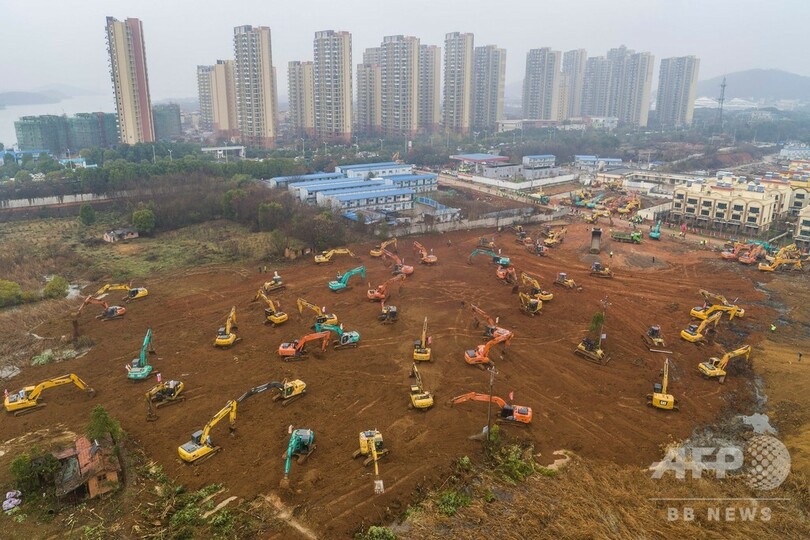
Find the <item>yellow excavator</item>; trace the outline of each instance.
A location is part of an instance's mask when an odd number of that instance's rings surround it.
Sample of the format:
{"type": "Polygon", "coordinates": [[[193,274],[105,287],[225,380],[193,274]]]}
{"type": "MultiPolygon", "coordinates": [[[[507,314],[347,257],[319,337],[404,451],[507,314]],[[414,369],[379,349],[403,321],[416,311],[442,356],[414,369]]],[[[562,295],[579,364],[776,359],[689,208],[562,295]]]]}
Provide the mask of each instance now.
{"type": "Polygon", "coordinates": [[[699,343],[703,341],[705,337],[703,332],[706,331],[707,334],[715,328],[722,316],[722,312],[716,311],[711,315],[699,324],[690,324],[686,329],[682,330],[680,334],[683,339],[693,343],[699,343]]]}
{"type": "Polygon", "coordinates": [[[366,458],[363,462],[363,466],[367,466],[389,453],[388,449],[384,448],[384,442],[382,434],[377,429],[360,432],[359,437],[359,449],[354,451],[352,457],[355,458],[362,456],[366,458]]]}
{"type": "Polygon", "coordinates": [[[381,257],[383,254],[383,250],[387,249],[390,245],[393,248],[389,251],[397,252],[397,238],[392,238],[387,240],[376,246],[370,250],[370,255],[373,257],[381,257]]]}
{"type": "Polygon", "coordinates": [[[668,388],[669,366],[669,358],[666,358],[664,364],[662,371],[662,383],[654,383],[653,393],[646,396],[648,406],[665,410],[671,410],[678,411],[679,409],[676,403],[676,399],[672,395],[667,393],[668,388]]]}
{"type": "Polygon", "coordinates": [[[563,227],[563,228],[556,230],[550,232],[543,242],[546,247],[553,247],[558,245],[562,243],[565,237],[567,232],[567,228],[563,227]]]}
{"type": "Polygon", "coordinates": [[[745,360],[748,361],[751,350],[751,345],[745,345],[735,350],[728,352],[721,358],[712,357],[707,361],[699,364],[698,369],[703,377],[709,379],[716,378],[719,383],[723,383],[727,375],[726,368],[729,361],[740,356],[745,356],[745,360]]]}
{"type": "Polygon", "coordinates": [[[705,301],[704,305],[695,307],[690,311],[690,315],[695,318],[701,319],[705,319],[717,312],[724,313],[728,313],[730,321],[737,317],[742,318],[745,314],[745,310],[737,305],[731,303],[722,295],[714,293],[701,289],[699,292],[703,297],[705,301]]]}
{"type": "Polygon", "coordinates": [[[542,301],[536,298],[531,297],[525,293],[521,292],[519,294],[520,308],[522,312],[528,315],[533,316],[541,312],[542,306],[542,301]]]}
{"type": "Polygon", "coordinates": [[[270,386],[278,390],[273,396],[273,401],[281,401],[283,407],[294,401],[302,397],[306,394],[306,390],[307,386],[305,382],[299,379],[291,380],[284,379],[281,383],[270,383],[270,386]]]}
{"type": "Polygon", "coordinates": [[[424,390],[422,380],[417,367],[416,363],[413,362],[410,376],[415,378],[417,384],[410,384],[410,403],[409,408],[412,408],[420,410],[426,410],[433,406],[434,402],[432,393],[424,390]]]}
{"type": "Polygon", "coordinates": [[[265,324],[271,323],[274,327],[282,324],[288,320],[288,314],[280,310],[280,305],[274,302],[266,296],[263,289],[259,289],[252,302],[258,301],[260,299],[264,300],[267,306],[264,311],[265,315],[265,324]]]}
{"type": "Polygon", "coordinates": [[[430,340],[427,335],[427,324],[428,320],[425,316],[421,338],[421,339],[414,342],[413,355],[413,359],[416,361],[431,361],[431,355],[430,340]]]}
{"type": "Polygon", "coordinates": [[[143,287],[132,287],[132,283],[128,284],[106,284],[94,293],[94,297],[99,300],[106,296],[107,291],[122,290],[127,290],[127,295],[121,299],[126,303],[148,296],[149,293],[147,289],[143,287]]]}
{"type": "Polygon", "coordinates": [[[185,400],[185,396],[180,394],[184,391],[184,384],[182,381],[170,380],[168,381],[161,381],[146,393],[147,411],[147,421],[153,421],[157,420],[156,409],[179,403],[185,400]]]}
{"type": "Polygon", "coordinates": [[[4,406],[7,412],[14,413],[14,417],[33,412],[46,405],[45,403],[37,403],[45,389],[68,384],[75,384],[79,389],[88,393],[91,397],[95,395],[95,391],[73,373],[45,380],[34,386],[27,386],[17,392],[6,395],[4,401],[4,406]]]}
{"type": "Polygon", "coordinates": [[[759,263],[758,270],[762,271],[773,272],[779,269],[785,268],[791,270],[798,271],[802,271],[802,262],[800,259],[786,258],[781,258],[777,257],[771,263],[759,263]]]}
{"type": "Polygon", "coordinates": [[[300,315],[304,314],[302,309],[307,308],[316,313],[316,321],[310,328],[314,330],[315,327],[314,324],[323,324],[338,325],[338,316],[332,313],[326,313],[325,310],[301,298],[297,298],[297,307],[300,315]]]}
{"type": "Polygon", "coordinates": [[[553,293],[542,289],[538,280],[526,272],[521,272],[521,280],[523,285],[531,287],[529,295],[545,302],[551,301],[553,298],[553,293]]]}
{"type": "Polygon", "coordinates": [[[226,320],[225,326],[218,329],[214,344],[215,347],[227,348],[242,340],[237,336],[234,331],[237,327],[236,309],[234,305],[231,310],[226,320]]]}
{"type": "Polygon", "coordinates": [[[346,248],[339,248],[327,251],[323,251],[321,254],[315,255],[314,260],[316,264],[328,264],[332,262],[332,256],[339,254],[347,254],[354,259],[355,256],[353,252],[346,248]]]}

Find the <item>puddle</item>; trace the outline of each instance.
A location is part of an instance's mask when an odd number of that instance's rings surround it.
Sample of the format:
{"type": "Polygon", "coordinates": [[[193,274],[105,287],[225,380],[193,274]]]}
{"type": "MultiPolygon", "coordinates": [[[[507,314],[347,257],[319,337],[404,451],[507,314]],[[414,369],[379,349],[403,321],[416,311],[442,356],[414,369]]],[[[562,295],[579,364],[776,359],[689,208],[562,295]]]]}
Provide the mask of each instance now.
{"type": "Polygon", "coordinates": [[[756,413],[747,416],[745,415],[740,416],[744,424],[752,426],[754,433],[759,434],[776,434],[777,432],[775,428],[771,424],[768,415],[760,413],[756,413]]]}
{"type": "Polygon", "coordinates": [[[83,296],[80,285],[74,284],[70,284],[68,290],[66,298],[69,299],[81,298],[83,296]]]}

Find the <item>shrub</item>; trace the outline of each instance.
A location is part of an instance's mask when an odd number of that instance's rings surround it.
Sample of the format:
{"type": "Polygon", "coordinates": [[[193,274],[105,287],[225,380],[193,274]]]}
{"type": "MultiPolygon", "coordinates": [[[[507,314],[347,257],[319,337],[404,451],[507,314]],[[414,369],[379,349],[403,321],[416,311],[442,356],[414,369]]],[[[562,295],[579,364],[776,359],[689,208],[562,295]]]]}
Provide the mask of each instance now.
{"type": "Polygon", "coordinates": [[[0,280],[0,307],[12,306],[20,303],[22,299],[22,291],[20,285],[14,282],[5,280],[0,280]]]}
{"type": "Polygon", "coordinates": [[[83,204],[80,209],[79,219],[82,224],[86,226],[93,225],[96,221],[96,214],[94,208],[89,204],[83,204]]]}
{"type": "Polygon", "coordinates": [[[440,494],[436,503],[439,512],[447,516],[454,516],[459,508],[467,506],[471,503],[471,498],[455,490],[446,490],[440,494]]]}
{"type": "Polygon", "coordinates": [[[356,534],[355,537],[356,540],[396,540],[396,535],[392,530],[386,527],[376,526],[370,526],[365,532],[356,534]]]}
{"type": "Polygon", "coordinates": [[[505,480],[512,482],[524,480],[536,471],[536,465],[531,456],[524,458],[524,452],[518,445],[511,445],[502,448],[497,456],[497,469],[502,475],[505,480]]]}
{"type": "Polygon", "coordinates": [[[43,296],[46,298],[63,298],[68,294],[69,283],[63,276],[55,275],[46,285],[43,292],[43,296]]]}
{"type": "Polygon", "coordinates": [[[155,230],[156,224],[155,214],[148,208],[133,211],[132,218],[133,227],[141,234],[150,234],[155,230]]]}

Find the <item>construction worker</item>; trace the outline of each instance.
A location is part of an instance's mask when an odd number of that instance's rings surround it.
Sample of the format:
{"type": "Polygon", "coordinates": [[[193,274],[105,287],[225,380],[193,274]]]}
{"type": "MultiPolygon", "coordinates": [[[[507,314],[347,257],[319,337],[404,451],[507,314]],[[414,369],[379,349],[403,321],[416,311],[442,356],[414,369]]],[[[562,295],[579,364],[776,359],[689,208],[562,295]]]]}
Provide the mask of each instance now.
{"type": "Polygon", "coordinates": [[[612,258],[613,256],[613,252],[611,250],[609,253],[609,258],[613,259],[612,258]]]}
{"type": "Polygon", "coordinates": [[[776,326],[773,322],[770,327],[770,331],[773,332],[775,332],[776,328],[776,326]]]}

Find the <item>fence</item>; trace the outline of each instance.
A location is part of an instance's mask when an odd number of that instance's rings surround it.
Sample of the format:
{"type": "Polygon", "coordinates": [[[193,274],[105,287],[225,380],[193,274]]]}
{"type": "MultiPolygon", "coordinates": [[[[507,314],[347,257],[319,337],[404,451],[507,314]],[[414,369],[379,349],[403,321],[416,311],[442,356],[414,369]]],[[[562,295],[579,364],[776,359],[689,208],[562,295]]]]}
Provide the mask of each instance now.
{"type": "Polygon", "coordinates": [[[471,220],[459,220],[443,223],[439,223],[430,225],[423,222],[397,227],[392,234],[401,235],[413,235],[440,232],[447,232],[459,230],[467,230],[481,228],[503,227],[517,223],[539,223],[551,221],[558,219],[566,215],[570,214],[570,209],[565,208],[549,214],[536,214],[528,216],[523,215],[503,216],[496,216],[471,220]]]}

